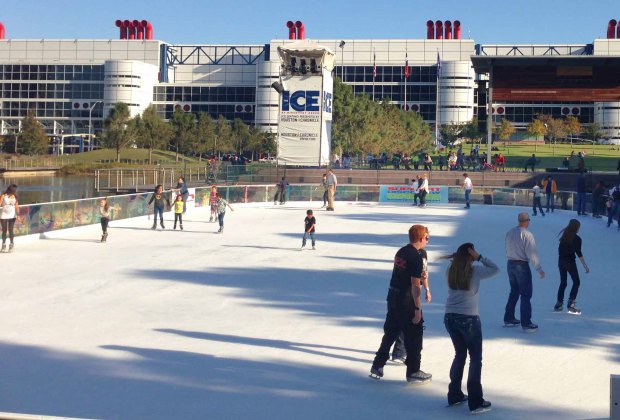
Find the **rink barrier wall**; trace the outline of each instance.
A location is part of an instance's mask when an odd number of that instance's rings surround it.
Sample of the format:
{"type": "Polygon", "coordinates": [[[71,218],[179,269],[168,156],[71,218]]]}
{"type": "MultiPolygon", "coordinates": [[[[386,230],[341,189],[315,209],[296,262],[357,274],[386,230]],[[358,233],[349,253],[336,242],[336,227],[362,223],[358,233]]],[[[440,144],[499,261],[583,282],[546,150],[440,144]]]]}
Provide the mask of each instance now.
{"type": "MultiPolygon", "coordinates": [[[[26,205],[20,206],[15,229],[16,236],[41,234],[52,231],[95,224],[100,222],[99,207],[100,198],[95,198],[26,205]]],[[[480,187],[474,189],[470,197],[472,204],[502,205],[532,207],[534,193],[529,189],[521,189],[494,187],[480,187]]],[[[152,215],[152,207],[147,206],[152,194],[150,192],[107,197],[111,208],[111,220],[115,220],[152,215]]],[[[276,191],[276,185],[246,185],[244,186],[219,186],[218,191],[229,203],[273,203],[276,191]]],[[[382,188],[408,189],[403,185],[386,186],[374,185],[338,185],[335,201],[385,202],[380,200],[382,188]]],[[[286,201],[322,201],[323,189],[314,185],[301,184],[288,186],[286,201]]],[[[434,193],[442,198],[430,200],[429,204],[445,202],[450,203],[464,203],[464,190],[454,186],[433,187],[434,193]]],[[[555,201],[555,208],[565,210],[575,210],[577,194],[573,192],[557,191],[555,201]]],[[[190,207],[209,207],[210,186],[192,188],[193,202],[189,201],[190,207]]],[[[176,193],[167,190],[164,194],[172,202],[176,193]]],[[[587,212],[591,213],[591,194],[587,194],[587,212]]],[[[544,194],[541,200],[544,208],[546,200],[544,194]]],[[[412,202],[406,199],[399,202],[412,202]]]]}

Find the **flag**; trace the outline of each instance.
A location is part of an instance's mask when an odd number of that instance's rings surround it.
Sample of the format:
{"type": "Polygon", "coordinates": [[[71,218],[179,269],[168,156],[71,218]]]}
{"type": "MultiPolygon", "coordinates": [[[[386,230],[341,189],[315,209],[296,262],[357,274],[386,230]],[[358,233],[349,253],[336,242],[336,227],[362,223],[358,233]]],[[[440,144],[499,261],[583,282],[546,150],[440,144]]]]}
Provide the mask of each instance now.
{"type": "Polygon", "coordinates": [[[376,59],[376,55],[377,54],[373,53],[373,82],[375,81],[377,74],[376,59]]]}
{"type": "Polygon", "coordinates": [[[410,71],[408,63],[408,56],[406,52],[405,68],[404,71],[405,79],[407,79],[409,77],[410,73],[410,71]]]}

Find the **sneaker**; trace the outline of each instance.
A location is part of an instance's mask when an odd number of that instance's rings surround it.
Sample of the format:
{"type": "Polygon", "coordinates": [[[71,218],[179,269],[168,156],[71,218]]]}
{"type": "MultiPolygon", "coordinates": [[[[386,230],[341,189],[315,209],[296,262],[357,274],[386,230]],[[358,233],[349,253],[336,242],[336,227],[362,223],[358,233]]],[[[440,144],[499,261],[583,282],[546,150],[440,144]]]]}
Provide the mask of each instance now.
{"type": "Polygon", "coordinates": [[[456,400],[452,402],[449,401],[447,407],[452,407],[460,405],[465,402],[468,401],[468,397],[467,395],[463,395],[460,400],[456,400]]]}
{"type": "Polygon", "coordinates": [[[562,301],[558,301],[555,305],[554,307],[554,311],[557,312],[561,312],[563,309],[563,303],[562,301]]]}
{"type": "Polygon", "coordinates": [[[513,327],[517,326],[521,324],[521,321],[518,319],[514,318],[514,319],[506,321],[505,319],[504,324],[504,326],[507,327],[513,327]]]}
{"type": "Polygon", "coordinates": [[[526,332],[530,333],[535,332],[538,330],[538,325],[535,324],[531,322],[530,323],[522,327],[523,331],[526,332]]]}
{"type": "Polygon", "coordinates": [[[481,414],[487,412],[491,410],[491,402],[484,400],[483,401],[480,406],[475,409],[469,411],[473,415],[481,414]]]}
{"type": "Polygon", "coordinates": [[[402,356],[396,356],[391,358],[391,361],[397,364],[404,364],[406,360],[406,357],[402,356]]]}
{"type": "Polygon", "coordinates": [[[373,365],[370,370],[370,374],[369,376],[374,379],[379,379],[383,377],[383,367],[378,367],[380,366],[373,365]]]}
{"type": "Polygon", "coordinates": [[[425,383],[430,382],[432,378],[432,374],[426,373],[420,370],[419,371],[409,374],[407,374],[406,378],[407,382],[412,383],[425,383]]]}
{"type": "Polygon", "coordinates": [[[576,315],[581,315],[581,310],[575,306],[576,301],[573,301],[569,303],[567,309],[569,314],[576,315]]]}

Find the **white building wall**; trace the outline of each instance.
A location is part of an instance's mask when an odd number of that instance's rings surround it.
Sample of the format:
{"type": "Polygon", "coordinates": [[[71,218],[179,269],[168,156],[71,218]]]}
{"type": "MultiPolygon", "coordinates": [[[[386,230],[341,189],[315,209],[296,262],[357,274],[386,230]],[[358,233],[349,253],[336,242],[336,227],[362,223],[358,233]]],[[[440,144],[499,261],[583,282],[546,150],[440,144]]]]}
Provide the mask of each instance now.
{"type": "Polygon", "coordinates": [[[279,108],[279,94],[271,86],[272,83],[279,81],[279,72],[280,66],[278,60],[266,61],[262,57],[257,67],[256,80],[256,100],[255,123],[257,127],[264,131],[273,133],[277,132],[279,108]]]}
{"type": "Polygon", "coordinates": [[[439,98],[438,104],[439,108],[439,116],[438,120],[440,124],[459,124],[466,123],[472,120],[474,113],[474,101],[475,73],[470,60],[466,61],[442,61],[442,65],[439,77],[439,84],[438,88],[439,98]]]}
{"type": "Polygon", "coordinates": [[[620,139],[620,102],[594,102],[594,121],[599,124],[602,133],[602,137],[612,139],[620,139]]]}
{"type": "Polygon", "coordinates": [[[105,73],[104,86],[104,116],[108,115],[110,111],[116,103],[121,102],[128,104],[132,116],[142,113],[147,106],[153,101],[153,87],[158,81],[158,75],[159,67],[139,61],[127,60],[111,60],[105,62],[104,73],[105,73]]]}

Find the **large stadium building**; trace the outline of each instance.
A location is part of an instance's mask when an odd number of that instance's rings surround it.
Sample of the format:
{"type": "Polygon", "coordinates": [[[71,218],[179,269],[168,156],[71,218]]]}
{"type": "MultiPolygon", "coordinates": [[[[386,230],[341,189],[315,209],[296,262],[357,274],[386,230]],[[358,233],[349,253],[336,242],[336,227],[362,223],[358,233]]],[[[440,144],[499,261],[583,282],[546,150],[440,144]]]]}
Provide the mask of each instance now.
{"type": "MultiPolygon", "coordinates": [[[[231,120],[239,118],[266,131],[277,132],[279,96],[271,84],[279,79],[281,66],[276,48],[306,36],[303,23],[289,24],[289,37],[255,45],[170,44],[153,38],[153,28],[148,21],[117,21],[120,34],[117,39],[26,40],[10,38],[10,28],[0,27],[0,136],[20,131],[22,118],[32,109],[50,135],[99,132],[108,111],[118,102],[126,102],[134,115],[153,103],[162,117],[169,119],[177,106],[191,113],[208,112],[214,119],[221,115],[231,120]]],[[[495,122],[507,117],[518,129],[515,138],[526,138],[525,128],[538,113],[556,116],[574,115],[584,124],[599,123],[605,138],[620,138],[620,41],[615,21],[610,21],[606,38],[580,45],[481,45],[470,39],[462,39],[460,21],[428,21],[423,39],[319,39],[315,41],[335,52],[335,76],[352,86],[355,94],[365,94],[377,100],[386,98],[410,112],[417,112],[429,125],[470,122],[476,116],[484,127],[489,111],[495,122]]]]}

